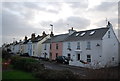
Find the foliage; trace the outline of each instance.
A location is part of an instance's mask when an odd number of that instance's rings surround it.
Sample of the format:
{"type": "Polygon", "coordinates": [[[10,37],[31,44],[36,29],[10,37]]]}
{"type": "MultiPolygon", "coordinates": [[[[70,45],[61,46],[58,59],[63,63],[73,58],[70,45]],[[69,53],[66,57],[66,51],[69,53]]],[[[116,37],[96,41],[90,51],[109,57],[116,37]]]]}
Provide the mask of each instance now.
{"type": "Polygon", "coordinates": [[[2,74],[2,78],[5,79],[35,79],[37,78],[33,77],[34,76],[30,73],[25,72],[17,70],[10,70],[6,71],[3,71],[2,74]]]}
{"type": "Polygon", "coordinates": [[[68,80],[69,81],[77,79],[77,75],[74,75],[71,71],[67,70],[64,70],[60,71],[56,70],[44,69],[46,70],[42,70],[40,71],[35,73],[35,76],[38,78],[40,78],[44,80],[52,80],[50,79],[55,80],[68,80]]]}
{"type": "Polygon", "coordinates": [[[12,62],[10,63],[12,63],[14,68],[26,71],[30,72],[37,71],[41,69],[44,69],[44,65],[39,62],[39,61],[32,58],[22,57],[20,57],[16,56],[18,57],[15,56],[11,58],[12,62]]]}
{"type": "Polygon", "coordinates": [[[4,50],[2,50],[2,58],[6,60],[8,60],[11,56],[12,55],[8,52],[4,50]]]}

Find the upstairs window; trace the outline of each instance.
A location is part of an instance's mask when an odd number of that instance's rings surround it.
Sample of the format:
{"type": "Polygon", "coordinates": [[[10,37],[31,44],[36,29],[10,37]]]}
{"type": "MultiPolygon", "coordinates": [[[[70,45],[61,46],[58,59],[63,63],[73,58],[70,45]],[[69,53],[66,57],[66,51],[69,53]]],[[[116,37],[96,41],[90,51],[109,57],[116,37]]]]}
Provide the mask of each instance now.
{"type": "Polygon", "coordinates": [[[92,31],[91,30],[90,35],[92,35],[96,32],[94,31],[92,31]]]}
{"type": "Polygon", "coordinates": [[[84,36],[86,32],[84,32],[80,34],[80,36],[84,36]]]}
{"type": "Polygon", "coordinates": [[[58,44],[56,44],[56,49],[58,49],[58,44]]]}
{"type": "Polygon", "coordinates": [[[75,35],[78,36],[80,34],[78,33],[75,35]]]}
{"type": "Polygon", "coordinates": [[[108,38],[110,38],[110,31],[108,31],[108,38]]]}
{"type": "Polygon", "coordinates": [[[68,49],[71,49],[71,44],[72,43],[68,42],[68,49]]]}
{"type": "Polygon", "coordinates": [[[89,41],[87,42],[87,46],[86,50],[90,50],[91,48],[91,42],[89,41]]]}
{"type": "Polygon", "coordinates": [[[47,45],[45,43],[44,50],[46,50],[47,45]]]}
{"type": "Polygon", "coordinates": [[[80,49],[80,42],[77,42],[77,49],[80,49]]]}

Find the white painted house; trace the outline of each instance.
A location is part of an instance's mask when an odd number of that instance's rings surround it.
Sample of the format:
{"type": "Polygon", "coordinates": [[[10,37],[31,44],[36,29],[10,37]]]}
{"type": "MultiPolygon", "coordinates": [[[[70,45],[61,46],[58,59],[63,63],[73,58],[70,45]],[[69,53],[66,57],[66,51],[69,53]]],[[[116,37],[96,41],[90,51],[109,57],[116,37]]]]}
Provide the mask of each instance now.
{"type": "Polygon", "coordinates": [[[106,67],[117,66],[120,60],[119,58],[120,54],[118,51],[119,51],[119,42],[115,34],[111,24],[109,21],[107,27],[103,28],[94,29],[83,31],[75,32],[68,37],[63,43],[63,56],[66,56],[71,58],[70,62],[69,60],[69,65],[76,66],[91,68],[96,68],[94,69],[99,68],[106,67]]]}
{"type": "Polygon", "coordinates": [[[37,35],[39,36],[35,37],[35,33],[34,32],[31,36],[31,40],[30,38],[28,44],[27,42],[28,48],[28,54],[31,56],[40,57],[41,56],[42,48],[42,42],[43,42],[49,38],[50,36],[51,35],[46,35],[44,31],[42,36],[37,35]]]}
{"type": "Polygon", "coordinates": [[[49,58],[50,56],[50,45],[51,39],[47,39],[44,44],[44,41],[42,44],[42,53],[40,57],[45,58],[49,58]]]}

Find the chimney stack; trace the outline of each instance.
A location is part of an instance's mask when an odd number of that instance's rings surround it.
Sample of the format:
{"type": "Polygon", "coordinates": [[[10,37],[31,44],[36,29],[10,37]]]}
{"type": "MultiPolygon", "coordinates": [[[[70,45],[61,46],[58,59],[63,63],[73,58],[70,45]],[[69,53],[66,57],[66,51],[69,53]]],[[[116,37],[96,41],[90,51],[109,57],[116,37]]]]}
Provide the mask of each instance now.
{"type": "Polygon", "coordinates": [[[32,33],[31,38],[33,41],[35,38],[35,33],[32,33]]]}
{"type": "Polygon", "coordinates": [[[53,32],[51,32],[50,37],[53,37],[54,36],[53,32]]]}
{"type": "Polygon", "coordinates": [[[43,31],[42,36],[42,37],[46,37],[46,35],[45,31],[43,31]]]}
{"type": "Polygon", "coordinates": [[[24,41],[27,41],[27,36],[25,36],[24,41]]]}
{"type": "Polygon", "coordinates": [[[73,34],[73,33],[77,31],[73,30],[73,26],[72,28],[67,31],[69,31],[69,35],[73,34]]]}
{"type": "Polygon", "coordinates": [[[110,22],[109,20],[107,26],[108,28],[112,27],[111,28],[113,27],[111,23],[110,22]]]}

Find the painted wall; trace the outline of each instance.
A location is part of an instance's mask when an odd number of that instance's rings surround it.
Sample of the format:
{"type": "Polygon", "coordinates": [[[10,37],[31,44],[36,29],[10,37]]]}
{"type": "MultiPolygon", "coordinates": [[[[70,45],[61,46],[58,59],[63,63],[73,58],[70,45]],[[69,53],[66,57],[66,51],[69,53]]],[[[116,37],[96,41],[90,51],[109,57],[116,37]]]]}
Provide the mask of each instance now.
{"type": "Polygon", "coordinates": [[[118,50],[119,52],[119,46],[118,41],[116,37],[112,28],[111,27],[108,31],[110,31],[110,38],[108,38],[108,32],[107,32],[103,38],[102,44],[103,42],[102,51],[103,49],[102,54],[102,59],[103,57],[102,62],[103,67],[117,66],[118,64],[119,59],[119,55],[118,50]]]}
{"type": "Polygon", "coordinates": [[[37,56],[39,56],[40,57],[42,53],[42,43],[48,39],[49,37],[50,39],[50,35],[47,36],[37,43],[37,56]]]}
{"type": "Polygon", "coordinates": [[[20,48],[18,47],[20,47],[19,44],[15,44],[17,45],[14,45],[14,51],[13,51],[16,55],[18,53],[20,48]]]}
{"type": "Polygon", "coordinates": [[[62,42],[58,42],[56,43],[52,43],[52,48],[50,49],[51,55],[52,53],[51,59],[54,60],[56,59],[56,54],[58,54],[58,56],[62,56],[62,50],[63,46],[62,42]],[[56,49],[56,44],[58,44],[58,49],[56,49]]]}
{"type": "Polygon", "coordinates": [[[63,56],[67,56],[67,58],[69,53],[71,56],[72,61],[69,62],[69,65],[77,66],[84,67],[91,67],[96,68],[96,64],[101,61],[102,49],[102,41],[100,40],[86,40],[88,41],[84,40],[82,41],[76,41],[70,42],[71,46],[71,50],[72,51],[68,50],[68,42],[64,42],[63,45],[63,56]],[[91,55],[91,63],[87,64],[84,64],[79,61],[82,60],[85,62],[87,62],[87,55],[91,55]],[[86,50],[87,46],[87,42],[90,41],[91,43],[91,50],[86,50]],[[80,50],[77,50],[77,42],[80,42],[80,50]],[[80,54],[80,60],[78,60],[77,59],[77,54],[80,54]],[[101,46],[96,46],[98,44],[101,46]]]}
{"type": "Polygon", "coordinates": [[[49,58],[50,56],[50,43],[46,43],[44,44],[42,44],[42,52],[40,56],[41,57],[45,58],[49,58]],[[46,44],[46,49],[45,50],[45,46],[46,44]],[[46,55],[45,56],[45,54],[46,54],[46,55]]]}

